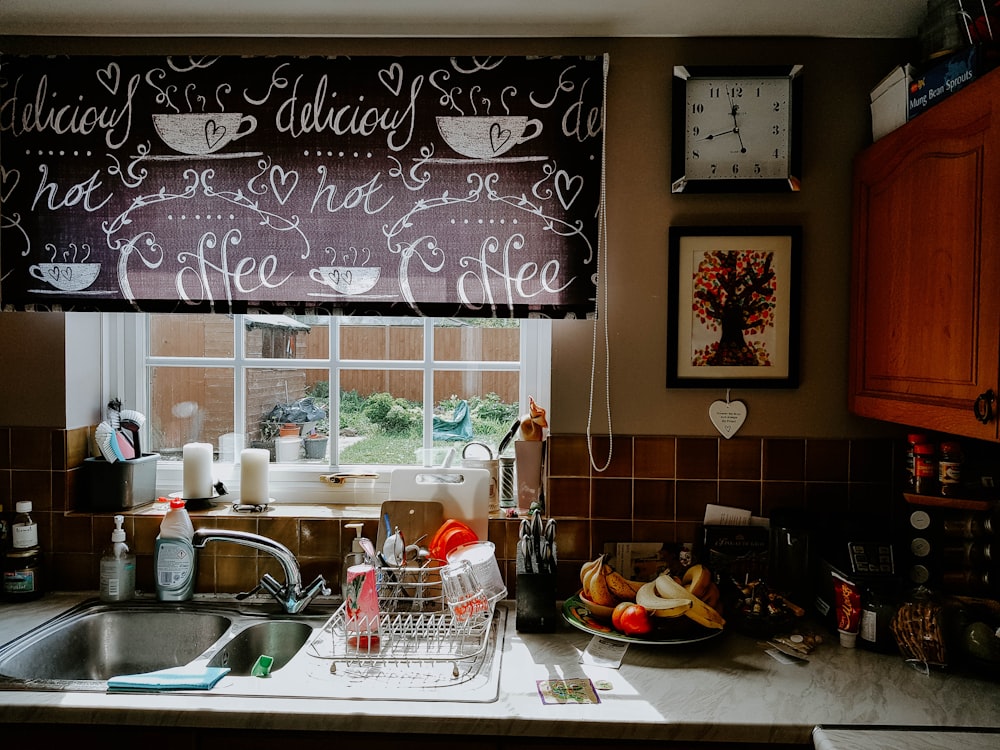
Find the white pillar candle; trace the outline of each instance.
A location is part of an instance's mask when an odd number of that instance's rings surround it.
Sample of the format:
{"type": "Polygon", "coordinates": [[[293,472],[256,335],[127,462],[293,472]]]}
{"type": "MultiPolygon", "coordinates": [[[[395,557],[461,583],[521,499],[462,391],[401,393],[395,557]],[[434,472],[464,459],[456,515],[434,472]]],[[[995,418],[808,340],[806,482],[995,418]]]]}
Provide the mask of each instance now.
{"type": "Polygon", "coordinates": [[[266,449],[251,449],[243,449],[240,455],[241,459],[240,499],[242,504],[265,504],[269,502],[269,495],[268,476],[270,457],[270,452],[266,449]]]}
{"type": "Polygon", "coordinates": [[[182,498],[187,499],[207,499],[212,497],[213,473],[213,445],[206,443],[190,443],[183,446],[183,487],[182,498]]]}

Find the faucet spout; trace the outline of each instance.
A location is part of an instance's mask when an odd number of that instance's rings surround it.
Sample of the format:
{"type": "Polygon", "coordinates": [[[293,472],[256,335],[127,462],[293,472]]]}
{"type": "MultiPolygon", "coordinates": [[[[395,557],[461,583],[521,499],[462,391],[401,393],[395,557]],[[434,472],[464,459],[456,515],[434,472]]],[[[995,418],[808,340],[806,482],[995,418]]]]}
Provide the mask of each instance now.
{"type": "Polygon", "coordinates": [[[293,553],[283,544],[264,536],[248,532],[226,529],[196,529],[192,542],[195,549],[202,549],[210,542],[224,541],[243,545],[269,554],[275,558],[281,566],[285,579],[284,586],[269,574],[265,574],[260,583],[282,606],[287,614],[296,614],[305,609],[314,597],[321,594],[328,595],[330,591],[321,575],[303,590],[301,575],[298,562],[293,553]]]}

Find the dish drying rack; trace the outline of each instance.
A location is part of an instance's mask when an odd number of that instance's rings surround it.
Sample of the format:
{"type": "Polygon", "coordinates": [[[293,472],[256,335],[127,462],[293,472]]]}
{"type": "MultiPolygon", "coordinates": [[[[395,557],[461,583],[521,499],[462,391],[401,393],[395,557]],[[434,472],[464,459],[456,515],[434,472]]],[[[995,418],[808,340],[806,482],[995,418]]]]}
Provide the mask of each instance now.
{"type": "Polygon", "coordinates": [[[360,618],[348,623],[346,604],[342,604],[308,645],[312,656],[330,662],[329,673],[367,678],[382,677],[397,680],[408,678],[423,686],[453,685],[476,676],[489,656],[488,649],[494,613],[492,605],[484,612],[474,614],[464,621],[456,619],[445,602],[441,586],[439,568],[434,564],[417,567],[413,566],[400,567],[390,566],[378,568],[377,590],[379,602],[378,624],[360,618]]]}

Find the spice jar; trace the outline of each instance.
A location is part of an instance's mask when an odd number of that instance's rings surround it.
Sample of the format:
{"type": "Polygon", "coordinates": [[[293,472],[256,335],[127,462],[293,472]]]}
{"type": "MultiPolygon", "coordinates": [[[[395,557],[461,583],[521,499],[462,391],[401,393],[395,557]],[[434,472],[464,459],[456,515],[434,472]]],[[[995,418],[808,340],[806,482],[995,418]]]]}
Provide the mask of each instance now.
{"type": "Polygon", "coordinates": [[[938,460],[938,479],[940,495],[947,497],[955,497],[959,495],[961,490],[961,473],[963,456],[960,443],[952,441],[941,443],[940,450],[940,456],[938,460]]]}
{"type": "Polygon", "coordinates": [[[912,433],[907,436],[908,446],[906,456],[906,485],[909,491],[915,491],[915,446],[929,442],[928,436],[922,433],[912,433]]]}
{"type": "Polygon", "coordinates": [[[24,549],[11,549],[5,555],[3,575],[3,591],[5,600],[13,602],[35,599],[41,596],[43,592],[39,547],[24,549]]]}
{"type": "Polygon", "coordinates": [[[914,490],[917,494],[930,495],[936,495],[938,490],[937,485],[938,468],[934,444],[922,443],[914,446],[914,490]]]}

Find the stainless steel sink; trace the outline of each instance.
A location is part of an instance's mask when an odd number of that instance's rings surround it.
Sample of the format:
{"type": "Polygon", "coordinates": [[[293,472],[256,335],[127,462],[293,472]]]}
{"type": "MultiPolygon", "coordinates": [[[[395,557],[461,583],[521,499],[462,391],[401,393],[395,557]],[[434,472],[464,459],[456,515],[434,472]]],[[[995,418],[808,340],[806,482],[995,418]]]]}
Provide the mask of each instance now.
{"type": "Polygon", "coordinates": [[[287,615],[270,602],[215,600],[166,603],[150,600],[111,604],[88,599],[0,648],[0,690],[106,691],[108,678],[180,666],[228,666],[231,671],[209,691],[198,691],[197,695],[326,699],[491,702],[498,698],[500,667],[507,611],[499,606],[490,624],[484,649],[474,660],[462,660],[461,677],[456,665],[446,660],[439,664],[415,663],[411,666],[400,660],[373,668],[366,665],[363,677],[356,667],[335,658],[330,646],[336,605],[317,603],[300,615],[287,615]],[[273,658],[268,679],[251,676],[252,668],[262,654],[273,658]]]}
{"type": "Polygon", "coordinates": [[[262,623],[250,625],[222,644],[208,661],[208,666],[217,667],[229,667],[232,676],[248,676],[260,656],[265,655],[270,656],[273,660],[269,668],[272,673],[282,668],[294,657],[314,632],[313,626],[307,622],[284,620],[274,620],[262,623]]]}

